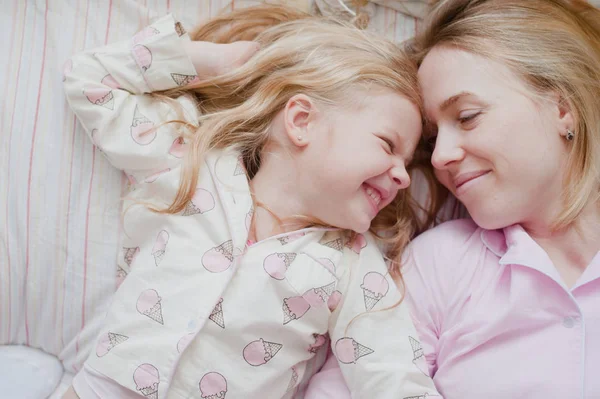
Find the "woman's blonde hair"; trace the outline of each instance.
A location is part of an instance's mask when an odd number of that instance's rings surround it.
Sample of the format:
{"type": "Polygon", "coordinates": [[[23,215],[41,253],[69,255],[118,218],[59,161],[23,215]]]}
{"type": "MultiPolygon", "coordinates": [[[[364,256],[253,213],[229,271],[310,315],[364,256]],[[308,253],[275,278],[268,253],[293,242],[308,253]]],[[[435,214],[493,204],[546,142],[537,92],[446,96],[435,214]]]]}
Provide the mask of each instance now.
{"type": "MultiPolygon", "coordinates": [[[[256,40],[262,47],[244,66],[224,75],[204,80],[196,84],[164,92],[170,98],[187,95],[193,98],[202,113],[197,127],[182,129],[182,135],[188,147],[184,162],[181,183],[173,203],[161,212],[174,213],[182,211],[194,194],[202,158],[212,148],[234,147],[241,153],[248,174],[251,179],[260,166],[261,152],[269,140],[270,127],[273,120],[293,95],[300,93],[307,95],[320,104],[339,107],[348,106],[348,94],[356,89],[377,86],[390,89],[404,96],[420,108],[421,101],[416,72],[416,65],[401,48],[385,39],[342,22],[311,16],[282,6],[261,6],[237,11],[211,21],[191,34],[194,40],[208,40],[223,43],[239,40],[256,40]]],[[[414,232],[420,227],[408,190],[401,191],[395,200],[373,220],[371,229],[386,240],[388,249],[386,255],[391,259],[396,260],[414,232]]],[[[398,264],[392,268],[392,274],[399,278],[398,264]]]]}
{"type": "Polygon", "coordinates": [[[440,0],[435,2],[420,34],[409,46],[419,64],[434,46],[452,46],[505,64],[524,81],[534,96],[546,96],[552,93],[558,93],[574,114],[576,122],[574,131],[575,135],[566,170],[563,211],[558,215],[554,225],[555,230],[562,228],[573,222],[589,202],[598,200],[600,177],[600,11],[583,0],[440,0]]]}

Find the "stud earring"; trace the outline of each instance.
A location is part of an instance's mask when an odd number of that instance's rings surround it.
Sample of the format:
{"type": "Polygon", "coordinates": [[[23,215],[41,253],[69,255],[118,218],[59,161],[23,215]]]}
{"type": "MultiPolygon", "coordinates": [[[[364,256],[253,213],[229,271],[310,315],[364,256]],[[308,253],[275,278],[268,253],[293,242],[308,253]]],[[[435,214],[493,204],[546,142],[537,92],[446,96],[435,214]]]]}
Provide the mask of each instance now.
{"type": "Polygon", "coordinates": [[[303,136],[299,135],[297,136],[297,140],[301,142],[302,140],[303,142],[303,136]]]}
{"type": "Polygon", "coordinates": [[[571,141],[573,140],[575,135],[574,132],[569,129],[568,131],[567,129],[566,140],[571,141]]]}

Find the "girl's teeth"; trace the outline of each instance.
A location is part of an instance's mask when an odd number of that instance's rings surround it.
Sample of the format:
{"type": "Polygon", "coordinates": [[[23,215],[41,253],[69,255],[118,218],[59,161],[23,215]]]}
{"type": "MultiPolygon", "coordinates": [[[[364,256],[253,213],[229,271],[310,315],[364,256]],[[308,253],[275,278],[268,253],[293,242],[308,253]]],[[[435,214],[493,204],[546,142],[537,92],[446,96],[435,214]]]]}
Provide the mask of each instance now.
{"type": "Polygon", "coordinates": [[[377,205],[379,205],[381,198],[376,191],[371,188],[372,187],[367,187],[366,191],[369,196],[374,200],[377,205]]]}

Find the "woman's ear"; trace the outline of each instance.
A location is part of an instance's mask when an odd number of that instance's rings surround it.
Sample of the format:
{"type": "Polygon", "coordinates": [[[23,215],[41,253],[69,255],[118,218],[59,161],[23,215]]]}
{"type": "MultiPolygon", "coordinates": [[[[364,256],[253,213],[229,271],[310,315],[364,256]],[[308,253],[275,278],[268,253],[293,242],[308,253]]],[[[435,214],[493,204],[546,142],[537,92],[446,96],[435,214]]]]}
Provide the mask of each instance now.
{"type": "Polygon", "coordinates": [[[303,94],[298,94],[291,97],[286,104],[284,111],[284,125],[286,134],[290,142],[297,147],[305,147],[311,140],[308,127],[311,122],[314,122],[317,114],[317,110],[314,103],[311,98],[303,94]]]}
{"type": "Polygon", "coordinates": [[[555,97],[556,104],[557,128],[560,135],[566,138],[568,134],[574,132],[575,128],[575,118],[571,106],[569,102],[564,96],[557,94],[555,97]]]}

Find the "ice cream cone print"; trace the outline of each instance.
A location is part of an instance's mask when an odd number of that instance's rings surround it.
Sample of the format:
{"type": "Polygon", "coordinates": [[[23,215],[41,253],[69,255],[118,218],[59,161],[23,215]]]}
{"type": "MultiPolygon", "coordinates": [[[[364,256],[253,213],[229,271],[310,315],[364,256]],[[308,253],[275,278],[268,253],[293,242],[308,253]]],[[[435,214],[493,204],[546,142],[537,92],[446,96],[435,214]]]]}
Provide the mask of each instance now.
{"type": "Polygon", "coordinates": [[[360,344],[353,339],[348,337],[340,338],[336,343],[335,348],[336,348],[335,353],[338,360],[342,363],[347,364],[356,363],[361,357],[366,356],[374,352],[373,350],[367,347],[360,344]]]}
{"type": "Polygon", "coordinates": [[[177,85],[181,87],[194,84],[199,82],[200,80],[198,76],[196,75],[187,75],[183,74],[171,73],[171,76],[173,80],[177,83],[177,85]]]}
{"type": "Polygon", "coordinates": [[[422,346],[419,341],[414,338],[409,336],[409,341],[411,345],[413,352],[413,364],[423,373],[428,376],[429,376],[427,363],[425,358],[424,353],[422,346]]]}
{"type": "Polygon", "coordinates": [[[228,269],[233,263],[233,245],[232,240],[229,240],[216,247],[212,248],[203,254],[202,263],[205,269],[213,273],[219,273],[224,271],[228,269]]]}
{"type": "Polygon", "coordinates": [[[149,289],[142,292],[138,298],[136,305],[138,312],[144,315],[160,324],[164,325],[163,319],[161,302],[162,298],[158,294],[156,290],[152,289],[149,289]]]}
{"type": "Polygon", "coordinates": [[[291,370],[292,374],[290,380],[290,381],[286,390],[286,393],[292,391],[296,386],[297,385],[299,376],[295,367],[292,367],[291,370]]]}
{"type": "Polygon", "coordinates": [[[323,303],[327,303],[330,297],[334,291],[336,286],[336,285],[335,281],[331,283],[324,286],[318,287],[314,289],[314,292],[318,294],[319,297],[323,303]]]}
{"type": "Polygon", "coordinates": [[[87,88],[83,90],[85,97],[93,104],[101,106],[108,109],[113,110],[114,108],[114,99],[113,95],[112,90],[104,87],[96,87],[94,88],[87,88]]]}
{"type": "Polygon", "coordinates": [[[73,68],[73,64],[71,59],[69,59],[64,63],[63,68],[63,77],[62,81],[64,82],[66,80],[66,76],[70,74],[71,73],[73,68]]]}
{"type": "Polygon", "coordinates": [[[132,54],[137,64],[143,72],[146,72],[150,67],[152,63],[152,54],[150,50],[146,47],[139,44],[135,44],[132,49],[132,54]]]}
{"type": "Polygon", "coordinates": [[[368,311],[372,310],[377,303],[386,295],[389,289],[389,284],[385,277],[381,274],[377,272],[369,272],[364,276],[362,285],[365,308],[368,311]]]}
{"type": "Polygon", "coordinates": [[[147,145],[151,143],[156,138],[157,134],[156,130],[154,128],[154,123],[141,113],[137,105],[136,105],[132,122],[130,129],[131,137],[137,144],[142,145],[147,145]]]}
{"type": "Polygon", "coordinates": [[[163,259],[165,254],[167,245],[170,237],[169,233],[165,230],[161,230],[158,234],[154,245],[152,250],[152,254],[154,257],[156,266],[159,266],[163,259]]]}
{"type": "Polygon", "coordinates": [[[198,214],[202,214],[211,210],[215,208],[215,201],[213,195],[208,191],[204,189],[197,189],[195,193],[190,202],[186,206],[182,214],[184,216],[189,216],[198,214]]]}
{"type": "Polygon", "coordinates": [[[233,175],[236,176],[243,175],[245,174],[245,170],[243,160],[244,159],[240,156],[238,159],[233,175]]]}
{"type": "Polygon", "coordinates": [[[219,326],[224,329],[225,328],[223,312],[222,307],[223,298],[221,298],[211,313],[209,317],[210,321],[211,320],[219,326]]]}
{"type": "Polygon", "coordinates": [[[145,39],[158,34],[161,33],[156,29],[154,27],[148,26],[134,35],[133,39],[133,43],[136,44],[144,40],[145,39]]]}
{"type": "Polygon", "coordinates": [[[126,336],[119,334],[109,332],[102,335],[99,339],[96,349],[96,354],[98,357],[102,357],[106,355],[111,350],[116,346],[124,342],[130,338],[126,336]]]}
{"type": "Polygon", "coordinates": [[[312,353],[317,353],[317,352],[327,341],[327,339],[325,335],[312,333],[315,340],[315,342],[309,346],[308,351],[312,353]]]}
{"type": "Polygon", "coordinates": [[[178,35],[179,36],[183,36],[186,32],[184,28],[180,22],[176,22],[175,25],[175,30],[178,35]]]}
{"type": "Polygon", "coordinates": [[[116,281],[116,287],[119,287],[122,283],[127,275],[127,273],[124,269],[119,266],[117,266],[116,281]]]}
{"type": "Polygon", "coordinates": [[[177,137],[173,142],[169,150],[169,154],[177,158],[182,158],[185,152],[185,146],[186,144],[183,138],[184,137],[177,137]]]}
{"type": "Polygon", "coordinates": [[[131,264],[140,251],[140,247],[130,247],[132,248],[123,247],[123,251],[124,253],[123,255],[125,263],[129,266],[131,266],[131,264]]]}
{"type": "Polygon", "coordinates": [[[273,278],[279,280],[283,280],[285,277],[285,273],[287,269],[296,258],[297,254],[293,253],[273,253],[266,257],[263,263],[263,267],[266,272],[273,278]]]}
{"type": "Polygon", "coordinates": [[[284,298],[282,307],[284,314],[284,318],[283,325],[288,324],[290,321],[299,319],[310,309],[310,305],[308,301],[302,296],[295,296],[297,297],[284,298]]]}
{"type": "Polygon", "coordinates": [[[223,399],[226,397],[227,389],[227,382],[224,376],[219,373],[215,372],[209,372],[203,376],[199,383],[199,388],[201,395],[201,399],[223,399]]]}
{"type": "Polygon", "coordinates": [[[329,298],[327,303],[329,308],[332,312],[336,309],[339,304],[341,300],[342,296],[341,292],[337,290],[333,292],[329,298]]]}
{"type": "Polygon", "coordinates": [[[244,348],[243,353],[244,358],[247,363],[253,366],[259,366],[264,364],[270,361],[281,349],[283,345],[276,343],[265,341],[261,338],[257,340],[250,343],[244,348]]]}
{"type": "Polygon", "coordinates": [[[298,232],[296,233],[292,233],[286,236],[277,238],[279,242],[283,245],[286,245],[304,236],[305,236],[306,233],[302,232],[298,232]]]}
{"type": "Polygon", "coordinates": [[[114,78],[112,75],[108,74],[101,80],[101,82],[102,84],[109,87],[113,89],[119,89],[121,88],[119,84],[114,78]]]}
{"type": "Polygon", "coordinates": [[[336,250],[341,251],[343,250],[343,242],[341,238],[339,238],[329,241],[325,241],[319,242],[323,245],[332,248],[336,250]]]}
{"type": "Polygon", "coordinates": [[[179,353],[182,353],[189,344],[193,339],[195,337],[195,333],[189,333],[180,338],[177,344],[177,349],[179,353]]]}
{"type": "Polygon", "coordinates": [[[148,399],[158,399],[158,389],[160,381],[158,369],[150,364],[146,363],[139,366],[135,371],[133,377],[137,390],[148,399]]]}
{"type": "Polygon", "coordinates": [[[354,252],[358,254],[360,253],[362,249],[366,247],[367,243],[365,237],[361,234],[356,234],[353,238],[348,240],[346,244],[346,247],[351,249],[354,252]]]}

